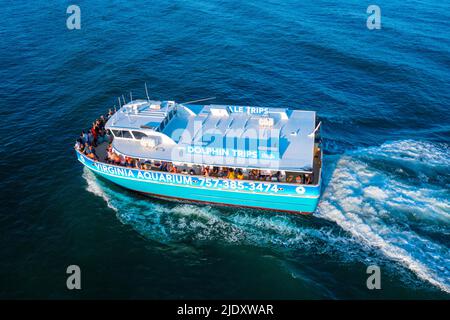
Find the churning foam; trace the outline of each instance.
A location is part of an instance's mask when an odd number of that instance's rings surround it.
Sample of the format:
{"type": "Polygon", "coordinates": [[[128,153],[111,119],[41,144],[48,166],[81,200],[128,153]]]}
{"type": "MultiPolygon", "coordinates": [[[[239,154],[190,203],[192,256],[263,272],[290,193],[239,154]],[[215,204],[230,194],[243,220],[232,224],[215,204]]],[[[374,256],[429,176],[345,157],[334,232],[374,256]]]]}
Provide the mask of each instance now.
{"type": "Polygon", "coordinates": [[[392,160],[413,162],[421,170],[423,166],[448,166],[450,157],[447,147],[411,141],[402,141],[384,144],[380,147],[361,149],[336,158],[332,163],[334,170],[329,173],[331,177],[318,208],[317,216],[333,221],[357,239],[379,250],[384,256],[397,262],[414,272],[417,276],[446,292],[450,293],[450,253],[446,244],[432,240],[419,231],[422,225],[440,224],[441,228],[449,230],[450,224],[450,209],[449,194],[444,184],[441,188],[421,183],[415,186],[399,179],[392,173],[396,168],[385,168],[373,167],[367,159],[371,160],[388,157],[392,160]],[[416,228],[410,228],[414,224],[416,228]]]}

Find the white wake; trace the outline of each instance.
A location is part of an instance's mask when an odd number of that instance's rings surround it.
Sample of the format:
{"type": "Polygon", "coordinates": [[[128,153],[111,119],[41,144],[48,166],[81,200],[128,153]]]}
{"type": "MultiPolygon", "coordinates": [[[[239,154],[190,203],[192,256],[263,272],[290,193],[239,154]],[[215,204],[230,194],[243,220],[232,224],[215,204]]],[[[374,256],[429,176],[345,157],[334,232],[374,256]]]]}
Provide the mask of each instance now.
{"type": "MultiPolygon", "coordinates": [[[[333,221],[358,240],[381,251],[386,257],[399,263],[412,271],[419,277],[446,292],[450,294],[450,256],[448,247],[444,244],[439,244],[417,233],[409,226],[413,223],[418,224],[439,225],[449,231],[450,211],[449,193],[447,189],[423,184],[413,186],[399,180],[384,167],[382,171],[367,163],[367,159],[387,158],[405,162],[411,162],[420,168],[424,165],[429,166],[448,166],[450,157],[446,146],[437,147],[431,144],[408,141],[400,141],[386,144],[376,148],[367,148],[339,157],[333,165],[330,181],[324,193],[316,216],[333,221]]],[[[400,166],[391,168],[394,173],[400,166]]]]}

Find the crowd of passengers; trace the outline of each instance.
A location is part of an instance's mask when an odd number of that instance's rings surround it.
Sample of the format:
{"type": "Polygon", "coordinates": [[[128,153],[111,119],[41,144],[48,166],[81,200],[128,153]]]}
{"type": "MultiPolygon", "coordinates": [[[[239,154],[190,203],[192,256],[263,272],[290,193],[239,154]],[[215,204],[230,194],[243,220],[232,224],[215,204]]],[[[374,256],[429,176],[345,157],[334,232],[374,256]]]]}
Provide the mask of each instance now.
{"type": "Polygon", "coordinates": [[[160,161],[142,160],[120,155],[114,152],[112,148],[112,144],[113,137],[109,130],[105,129],[105,125],[108,120],[114,113],[111,109],[106,115],[103,115],[94,122],[89,130],[82,130],[80,137],[76,140],[75,149],[96,161],[103,161],[109,164],[145,170],[155,170],[190,175],[202,175],[206,177],[213,177],[243,180],[252,180],[306,184],[313,183],[312,174],[304,173],[292,173],[279,171],[261,170],[256,169],[246,170],[225,167],[213,166],[204,166],[195,169],[192,167],[182,166],[178,167],[170,162],[160,161]],[[106,151],[106,155],[105,159],[100,159],[94,148],[106,141],[108,144],[106,151]]]}
{"type": "Polygon", "coordinates": [[[281,171],[259,170],[255,169],[249,170],[236,169],[232,168],[215,166],[196,166],[196,168],[184,165],[178,166],[178,167],[171,162],[160,161],[156,160],[141,160],[126,156],[119,155],[113,151],[111,144],[107,147],[107,155],[104,162],[111,164],[144,170],[151,170],[190,175],[201,175],[207,177],[213,177],[243,180],[254,180],[280,182],[288,182],[293,183],[308,184],[312,183],[312,179],[311,174],[288,174],[287,178],[281,171]]]}
{"type": "Polygon", "coordinates": [[[92,126],[87,130],[83,130],[80,135],[77,139],[74,148],[93,160],[99,160],[94,148],[104,142],[112,143],[113,137],[109,130],[105,129],[105,125],[109,118],[116,112],[110,109],[106,115],[102,115],[92,123],[92,126]]]}
{"type": "Polygon", "coordinates": [[[301,174],[299,173],[286,175],[281,171],[259,170],[255,169],[249,170],[236,169],[232,168],[215,166],[202,166],[190,167],[185,165],[177,166],[171,162],[153,160],[141,160],[126,156],[119,155],[113,151],[111,143],[108,145],[106,158],[104,160],[106,163],[144,170],[151,170],[190,175],[201,175],[207,177],[213,177],[243,180],[254,180],[280,182],[288,182],[293,183],[308,184],[312,183],[312,178],[311,174],[301,174]]]}

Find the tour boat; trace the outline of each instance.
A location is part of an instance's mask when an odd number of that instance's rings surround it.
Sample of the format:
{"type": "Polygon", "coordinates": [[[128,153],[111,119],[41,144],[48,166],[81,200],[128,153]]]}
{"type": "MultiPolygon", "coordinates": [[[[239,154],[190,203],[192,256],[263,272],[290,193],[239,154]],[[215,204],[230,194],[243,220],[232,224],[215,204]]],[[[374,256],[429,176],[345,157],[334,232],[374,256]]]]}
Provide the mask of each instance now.
{"type": "Polygon", "coordinates": [[[273,108],[249,106],[238,106],[190,103],[177,103],[173,101],[158,101],[147,99],[139,99],[125,103],[106,120],[105,128],[111,135],[110,140],[99,144],[95,147],[97,159],[93,159],[82,152],[77,151],[78,160],[86,167],[101,177],[127,189],[158,198],[197,203],[301,213],[313,213],[317,207],[321,192],[322,149],[319,129],[321,123],[317,121],[315,112],[290,108],[273,108]],[[118,165],[105,160],[108,145],[113,153],[134,160],[135,166],[118,165]],[[171,170],[167,172],[168,164],[171,170]]]}

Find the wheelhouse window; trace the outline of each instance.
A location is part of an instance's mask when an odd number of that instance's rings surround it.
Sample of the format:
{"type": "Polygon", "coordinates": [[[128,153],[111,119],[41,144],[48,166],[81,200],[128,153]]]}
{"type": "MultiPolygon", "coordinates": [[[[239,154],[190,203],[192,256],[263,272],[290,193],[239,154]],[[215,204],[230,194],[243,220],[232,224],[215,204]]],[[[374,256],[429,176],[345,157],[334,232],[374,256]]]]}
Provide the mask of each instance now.
{"type": "Polygon", "coordinates": [[[126,130],[122,131],[123,137],[123,138],[132,139],[133,139],[133,137],[130,132],[131,131],[124,131],[126,130]]]}
{"type": "Polygon", "coordinates": [[[147,136],[145,133],[137,131],[132,131],[132,133],[135,139],[140,140],[144,137],[148,137],[147,136]]]}
{"type": "Polygon", "coordinates": [[[118,138],[122,138],[133,139],[133,138],[130,132],[126,130],[112,130],[114,137],[118,138]]]}

